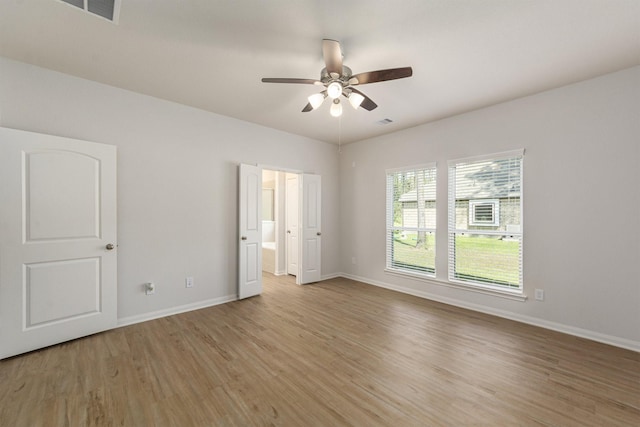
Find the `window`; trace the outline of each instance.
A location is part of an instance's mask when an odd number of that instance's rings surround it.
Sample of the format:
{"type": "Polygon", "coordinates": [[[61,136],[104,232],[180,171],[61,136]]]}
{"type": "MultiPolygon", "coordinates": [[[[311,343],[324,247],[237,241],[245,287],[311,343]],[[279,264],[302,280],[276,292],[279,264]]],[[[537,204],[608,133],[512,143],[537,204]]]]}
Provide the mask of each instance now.
{"type": "Polygon", "coordinates": [[[520,151],[453,161],[449,161],[449,258],[449,280],[479,286],[522,291],[522,168],[523,150],[520,151]]]}
{"type": "Polygon", "coordinates": [[[387,171],[387,225],[386,266],[388,270],[408,273],[431,277],[435,277],[436,181],[436,168],[435,164],[416,167],[387,171]]]}
{"type": "Polygon", "coordinates": [[[497,215],[499,206],[499,200],[469,200],[469,225],[488,226],[499,226],[499,215],[497,215]]]}

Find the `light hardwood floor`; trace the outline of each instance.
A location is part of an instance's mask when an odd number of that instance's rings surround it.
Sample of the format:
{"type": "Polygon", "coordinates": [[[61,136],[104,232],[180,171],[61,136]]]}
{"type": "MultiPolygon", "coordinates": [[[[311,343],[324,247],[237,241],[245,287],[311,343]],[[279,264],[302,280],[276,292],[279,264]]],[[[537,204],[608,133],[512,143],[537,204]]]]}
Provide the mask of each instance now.
{"type": "Polygon", "coordinates": [[[512,426],[636,426],[640,425],[640,354],[558,333],[370,286],[343,278],[300,287],[292,279],[265,275],[265,290],[262,296],[125,327],[0,361],[0,425],[5,426],[280,426],[463,426],[467,425],[512,426]]]}

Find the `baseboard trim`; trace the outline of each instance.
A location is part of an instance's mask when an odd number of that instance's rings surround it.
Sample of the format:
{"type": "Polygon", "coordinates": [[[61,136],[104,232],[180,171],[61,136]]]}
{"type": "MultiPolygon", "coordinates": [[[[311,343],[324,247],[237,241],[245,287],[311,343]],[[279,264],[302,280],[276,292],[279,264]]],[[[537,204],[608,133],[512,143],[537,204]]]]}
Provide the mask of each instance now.
{"type": "Polygon", "coordinates": [[[500,310],[485,306],[457,300],[437,295],[363,277],[345,273],[340,273],[331,276],[336,277],[342,277],[358,281],[367,284],[403,293],[451,305],[524,323],[563,333],[630,350],[640,353],[640,342],[635,341],[558,323],[549,321],[508,311],[500,310]]]}
{"type": "Polygon", "coordinates": [[[341,273],[334,273],[330,274],[321,276],[321,280],[323,281],[341,277],[345,277],[345,275],[341,273]]]}
{"type": "Polygon", "coordinates": [[[235,301],[239,298],[234,294],[198,302],[169,308],[133,316],[126,317],[118,319],[116,327],[121,327],[156,319],[182,313],[209,307],[235,301]]]}

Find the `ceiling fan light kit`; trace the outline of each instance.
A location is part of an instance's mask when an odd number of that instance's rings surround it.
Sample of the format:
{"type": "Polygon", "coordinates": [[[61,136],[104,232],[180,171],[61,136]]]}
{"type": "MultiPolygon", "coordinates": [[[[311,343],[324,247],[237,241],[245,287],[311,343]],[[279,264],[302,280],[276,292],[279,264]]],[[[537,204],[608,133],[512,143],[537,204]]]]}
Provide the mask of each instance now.
{"type": "Polygon", "coordinates": [[[335,99],[339,97],[342,94],[343,90],[342,85],[336,81],[335,81],[331,83],[330,83],[327,88],[327,93],[330,98],[335,99]]]}
{"type": "Polygon", "coordinates": [[[326,96],[326,95],[326,92],[318,93],[312,95],[308,97],[308,100],[311,105],[312,108],[315,109],[319,107],[323,102],[326,96]]]}
{"type": "Polygon", "coordinates": [[[322,45],[323,56],[326,67],[321,70],[320,80],[293,78],[262,78],[262,82],[271,83],[291,83],[320,85],[326,87],[323,91],[308,97],[309,103],[303,108],[302,112],[312,111],[320,107],[327,96],[333,100],[329,113],[334,117],[339,117],[342,113],[342,106],[339,99],[341,95],[347,98],[354,109],[361,107],[369,111],[377,108],[377,104],[353,86],[384,81],[404,78],[412,76],[412,67],[406,67],[366,72],[353,75],[350,68],[342,64],[342,50],[338,41],[323,38],[322,45]]]}
{"type": "Polygon", "coordinates": [[[354,109],[356,109],[361,105],[364,100],[364,96],[360,94],[356,93],[351,93],[348,97],[350,103],[354,109]]]}
{"type": "Polygon", "coordinates": [[[340,104],[340,100],[336,98],[337,99],[334,99],[330,109],[330,112],[331,116],[336,117],[340,117],[342,114],[342,105],[340,104]]]}

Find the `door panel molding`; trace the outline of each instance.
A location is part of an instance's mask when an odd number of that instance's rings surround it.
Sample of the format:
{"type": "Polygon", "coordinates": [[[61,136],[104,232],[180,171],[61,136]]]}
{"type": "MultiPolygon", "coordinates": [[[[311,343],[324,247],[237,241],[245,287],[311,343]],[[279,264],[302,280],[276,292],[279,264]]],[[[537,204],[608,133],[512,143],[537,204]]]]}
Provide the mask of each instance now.
{"type": "Polygon", "coordinates": [[[63,150],[23,151],[23,184],[24,198],[23,217],[24,241],[63,240],[89,238],[100,238],[100,178],[100,160],[86,154],[63,150]],[[67,170],[67,174],[58,174],[59,170],[67,170]],[[76,179],[81,176],[85,179],[76,179]],[[73,204],[73,209],[68,208],[73,204]]]}

